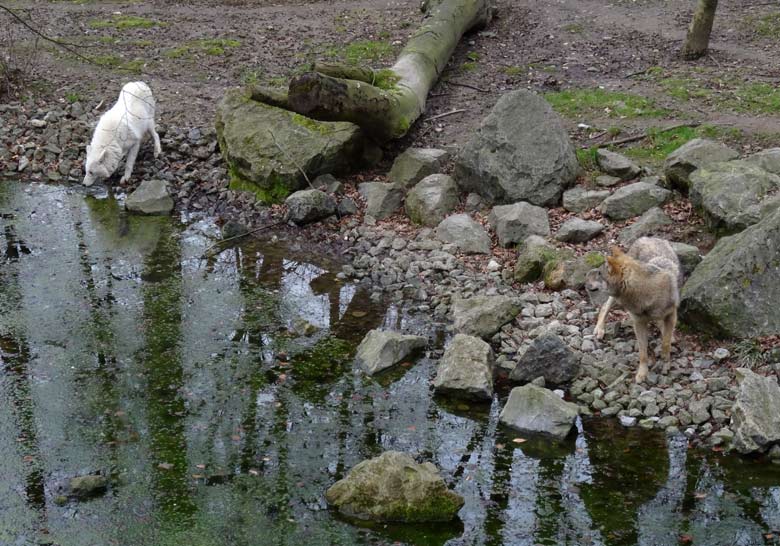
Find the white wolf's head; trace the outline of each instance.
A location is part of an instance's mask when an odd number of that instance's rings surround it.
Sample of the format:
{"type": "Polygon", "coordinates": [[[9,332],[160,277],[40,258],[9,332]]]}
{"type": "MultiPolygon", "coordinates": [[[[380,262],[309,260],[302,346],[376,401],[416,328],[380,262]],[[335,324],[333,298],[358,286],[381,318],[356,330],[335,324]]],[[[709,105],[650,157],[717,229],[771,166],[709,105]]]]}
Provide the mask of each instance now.
{"type": "Polygon", "coordinates": [[[93,147],[88,144],[85,165],[85,169],[86,173],[83,182],[84,186],[90,186],[97,182],[101,182],[109,178],[117,168],[119,163],[119,156],[108,146],[99,151],[92,148],[93,147]]]}

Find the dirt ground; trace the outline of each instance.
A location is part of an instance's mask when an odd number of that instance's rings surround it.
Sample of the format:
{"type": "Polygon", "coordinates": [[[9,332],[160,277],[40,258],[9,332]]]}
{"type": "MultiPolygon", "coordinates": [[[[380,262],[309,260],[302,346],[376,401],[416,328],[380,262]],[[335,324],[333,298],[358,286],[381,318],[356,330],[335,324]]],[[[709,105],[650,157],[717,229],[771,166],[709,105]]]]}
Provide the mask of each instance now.
{"type": "MultiPolygon", "coordinates": [[[[780,10],[771,3],[758,0],[735,0],[719,6],[710,55],[692,64],[681,61],[677,55],[695,1],[624,0],[496,0],[498,15],[489,28],[464,38],[430,97],[427,112],[398,147],[412,144],[445,147],[461,144],[503,92],[524,87],[548,93],[575,88],[600,89],[645,97],[665,112],[661,115],[634,115],[597,107],[567,114],[573,134],[579,145],[591,145],[653,125],[665,126],[685,121],[704,123],[731,130],[727,135],[744,143],[757,141],[766,146],[780,130],[780,98],[773,90],[780,77],[780,56],[776,45],[780,30],[780,10]],[[454,110],[465,110],[430,122],[425,119],[454,110]],[[759,94],[748,91],[761,84],[759,94]]],[[[164,123],[210,126],[216,105],[226,89],[250,81],[282,86],[287,78],[315,59],[345,59],[380,67],[391,62],[422,18],[418,0],[274,1],[109,2],[82,0],[78,1],[12,2],[11,7],[24,9],[44,33],[78,45],[77,52],[103,65],[98,67],[43,41],[35,76],[43,82],[36,89],[61,101],[79,99],[91,102],[113,98],[123,81],[144,78],[155,88],[164,123]]]]}

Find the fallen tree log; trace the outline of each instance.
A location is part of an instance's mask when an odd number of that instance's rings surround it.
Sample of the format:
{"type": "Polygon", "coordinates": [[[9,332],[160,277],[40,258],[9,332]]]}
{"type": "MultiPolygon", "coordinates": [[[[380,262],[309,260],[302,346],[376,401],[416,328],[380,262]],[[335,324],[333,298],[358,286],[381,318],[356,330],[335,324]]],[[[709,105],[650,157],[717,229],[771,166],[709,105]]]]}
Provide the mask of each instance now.
{"type": "Polygon", "coordinates": [[[430,5],[428,15],[421,26],[402,50],[395,64],[390,68],[377,71],[331,64],[316,64],[314,69],[292,79],[289,84],[287,107],[300,114],[322,121],[349,121],[358,125],[377,141],[382,142],[403,136],[424,111],[428,93],[440,76],[461,38],[467,31],[482,27],[491,20],[490,0],[441,0],[430,5]]]}

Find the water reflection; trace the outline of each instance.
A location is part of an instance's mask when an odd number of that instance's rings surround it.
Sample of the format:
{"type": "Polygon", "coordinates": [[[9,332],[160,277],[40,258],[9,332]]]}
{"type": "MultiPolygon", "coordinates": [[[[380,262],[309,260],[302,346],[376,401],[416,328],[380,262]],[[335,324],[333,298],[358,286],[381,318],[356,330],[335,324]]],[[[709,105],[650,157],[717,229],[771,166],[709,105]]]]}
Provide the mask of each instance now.
{"type": "Polygon", "coordinates": [[[780,526],[780,469],[753,461],[689,451],[685,439],[620,428],[602,420],[579,423],[577,436],[561,444],[517,436],[497,424],[505,392],[484,406],[433,397],[430,384],[437,364],[426,359],[371,379],[354,372],[350,355],[367,330],[381,325],[421,332],[441,344],[444,333],[400,307],[381,308],[359,286],[337,282],[333,274],[339,265],[284,245],[250,241],[205,260],[200,258],[216,230],[207,220],[180,222],[126,216],[114,200],[88,198],[59,189],[0,184],[0,458],[0,544],[237,545],[305,544],[568,545],[766,544],[780,526]],[[356,525],[338,518],[324,504],[323,491],[355,464],[388,448],[407,451],[438,464],[446,481],[466,499],[458,522],[442,525],[356,525]],[[109,493],[90,502],[55,504],[52,499],[68,476],[100,471],[112,478],[109,493]],[[300,318],[317,327],[306,336],[293,327],[300,318]]]}

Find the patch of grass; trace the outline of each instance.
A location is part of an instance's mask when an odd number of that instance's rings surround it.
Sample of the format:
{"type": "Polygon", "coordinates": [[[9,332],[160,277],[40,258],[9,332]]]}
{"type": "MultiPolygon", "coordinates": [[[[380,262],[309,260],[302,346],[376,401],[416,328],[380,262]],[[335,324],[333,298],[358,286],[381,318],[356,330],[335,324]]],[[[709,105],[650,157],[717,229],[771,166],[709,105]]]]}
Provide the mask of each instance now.
{"type": "Polygon", "coordinates": [[[114,15],[111,19],[101,20],[93,20],[89,21],[88,26],[94,29],[99,29],[112,28],[117,30],[121,30],[141,28],[151,28],[159,25],[160,23],[156,21],[142,17],[130,15],[114,15]]]}
{"type": "Polygon", "coordinates": [[[382,41],[363,40],[351,43],[345,46],[332,46],[325,51],[325,56],[342,59],[350,64],[356,65],[365,64],[378,61],[388,56],[392,53],[393,49],[389,43],[382,41]]]}
{"type": "Polygon", "coordinates": [[[588,171],[597,171],[598,167],[596,159],[598,147],[592,147],[583,149],[581,148],[576,150],[576,156],[582,168],[588,171]]]}
{"type": "Polygon", "coordinates": [[[130,61],[126,61],[120,57],[115,55],[101,55],[92,57],[91,60],[98,65],[123,71],[134,73],[141,73],[146,63],[141,59],[134,59],[130,61]]]}
{"type": "Polygon", "coordinates": [[[525,74],[527,68],[519,66],[507,66],[501,70],[508,76],[513,77],[517,77],[525,74]]]}
{"type": "Polygon", "coordinates": [[[470,61],[477,62],[480,58],[480,54],[476,52],[470,51],[469,51],[466,56],[470,61]]]}
{"type": "Polygon", "coordinates": [[[746,20],[746,25],[754,29],[757,34],[764,37],[773,38],[780,38],[780,12],[775,12],[760,17],[754,16],[748,17],[746,20]]]}
{"type": "Polygon", "coordinates": [[[246,85],[254,85],[260,82],[262,73],[262,71],[258,69],[253,70],[247,70],[242,74],[241,79],[242,83],[246,85]]]}
{"type": "Polygon", "coordinates": [[[68,103],[72,104],[76,102],[81,102],[82,98],[78,93],[74,92],[70,92],[65,95],[65,99],[69,102],[68,103]]]}
{"type": "Polygon", "coordinates": [[[465,72],[469,72],[472,71],[476,69],[478,65],[478,63],[470,61],[462,63],[460,69],[465,72]]]}
{"type": "Polygon", "coordinates": [[[571,23],[564,26],[563,29],[564,31],[575,34],[581,34],[585,32],[585,28],[582,24],[578,23],[571,23]]]}
{"type": "Polygon", "coordinates": [[[702,99],[710,97],[712,93],[710,90],[700,85],[698,81],[692,78],[677,78],[673,77],[662,79],[659,83],[664,90],[672,97],[682,101],[688,101],[695,98],[702,99]]]}
{"type": "Polygon", "coordinates": [[[754,339],[745,339],[737,342],[733,347],[733,353],[740,365],[752,369],[756,368],[767,363],[769,355],[762,347],[758,340],[754,339]]]}
{"type": "Polygon", "coordinates": [[[724,128],[711,125],[704,125],[698,128],[688,127],[680,127],[672,130],[666,131],[657,128],[648,130],[648,139],[630,148],[624,150],[625,155],[640,160],[659,163],[681,146],[692,139],[702,137],[720,140],[741,140],[742,134],[738,128],[724,128]]]}
{"type": "Polygon", "coordinates": [[[215,38],[213,39],[199,39],[188,42],[183,45],[167,51],[165,55],[170,58],[182,58],[197,54],[203,54],[211,56],[220,56],[225,54],[230,49],[238,48],[241,44],[240,40],[223,38],[215,38]]]}
{"type": "Polygon", "coordinates": [[[780,90],[768,83],[750,83],[736,87],[733,92],[732,98],[727,99],[727,104],[736,111],[741,112],[759,114],[776,114],[780,109],[780,90]]]}
{"type": "Polygon", "coordinates": [[[645,97],[626,93],[608,91],[601,89],[573,89],[564,91],[547,93],[544,96],[557,112],[569,118],[579,119],[585,116],[602,115],[619,118],[660,117],[665,115],[669,112],[656,106],[653,100],[645,97]]]}

